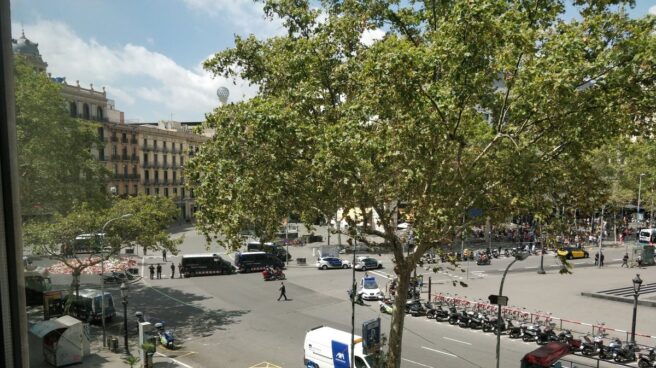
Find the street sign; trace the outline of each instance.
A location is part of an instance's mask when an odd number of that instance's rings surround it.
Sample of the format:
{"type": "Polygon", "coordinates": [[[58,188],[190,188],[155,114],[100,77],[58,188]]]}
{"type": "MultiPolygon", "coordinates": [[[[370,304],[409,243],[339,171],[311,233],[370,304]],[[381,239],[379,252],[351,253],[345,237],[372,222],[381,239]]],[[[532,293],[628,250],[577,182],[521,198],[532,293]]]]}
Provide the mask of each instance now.
{"type": "Polygon", "coordinates": [[[491,304],[505,306],[507,306],[508,302],[508,298],[507,296],[489,295],[489,299],[491,304]]]}
{"type": "Polygon", "coordinates": [[[363,336],[363,350],[366,355],[370,353],[378,350],[380,346],[380,318],[376,318],[378,319],[373,319],[363,322],[362,326],[363,336]]]}

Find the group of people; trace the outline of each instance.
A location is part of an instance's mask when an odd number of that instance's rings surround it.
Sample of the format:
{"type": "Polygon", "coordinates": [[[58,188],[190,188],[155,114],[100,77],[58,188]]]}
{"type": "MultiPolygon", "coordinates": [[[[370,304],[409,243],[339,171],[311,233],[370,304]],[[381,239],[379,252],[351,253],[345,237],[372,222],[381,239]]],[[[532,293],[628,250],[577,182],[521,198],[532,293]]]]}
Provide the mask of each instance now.
{"type": "MultiPolygon", "coordinates": [[[[158,262],[157,265],[152,264],[149,266],[150,276],[151,280],[156,278],[161,280],[162,272],[162,265],[158,262]]],[[[171,262],[170,268],[171,270],[171,278],[174,279],[175,277],[175,273],[176,267],[174,262],[171,262]]],[[[183,267],[180,262],[177,267],[179,275],[178,277],[181,278],[183,277],[183,267]]],[[[167,262],[167,251],[163,249],[162,254],[163,262],[167,262]]]]}

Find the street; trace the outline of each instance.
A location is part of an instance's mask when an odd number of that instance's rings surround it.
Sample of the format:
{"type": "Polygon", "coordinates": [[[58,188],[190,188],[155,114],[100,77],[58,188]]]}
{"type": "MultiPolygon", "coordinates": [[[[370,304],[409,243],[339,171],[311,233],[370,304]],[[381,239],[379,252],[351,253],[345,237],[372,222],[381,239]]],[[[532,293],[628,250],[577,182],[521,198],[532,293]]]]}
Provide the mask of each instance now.
{"type": "MultiPolygon", "coordinates": [[[[307,330],[322,324],[350,332],[351,305],[346,292],[351,282],[352,270],[316,270],[310,246],[289,248],[293,257],[307,257],[308,266],[296,266],[293,262],[285,272],[288,301],[277,301],[279,281],[264,282],[260,273],[169,280],[166,266],[163,280],[145,280],[139,299],[147,301],[140,310],[149,315],[165,320],[184,341],[181,351],[171,354],[181,363],[194,367],[249,367],[266,361],[282,367],[302,366],[303,340],[307,330]]],[[[546,275],[536,274],[540,256],[532,256],[523,262],[517,262],[506,280],[505,295],[510,295],[510,303],[534,311],[539,310],[570,321],[593,324],[603,321],[610,327],[627,329],[631,311],[630,304],[587,298],[579,295],[581,291],[595,291],[617,285],[628,286],[636,270],[619,269],[623,249],[609,248],[605,250],[606,266],[602,269],[593,268],[593,259],[572,260],[573,275],[558,275],[559,261],[552,256],[544,256],[546,275]],[[619,279],[618,272],[627,275],[619,279]],[[590,302],[594,302],[595,308],[590,308],[590,302]]],[[[406,316],[403,346],[403,367],[490,367],[494,365],[496,340],[493,335],[440,323],[425,318],[406,316]]],[[[470,261],[469,271],[442,274],[419,268],[418,273],[432,278],[432,292],[457,294],[474,301],[497,292],[501,273],[510,260],[501,257],[488,266],[477,266],[470,261]],[[453,278],[468,283],[468,288],[452,286],[453,278]]],[[[527,343],[502,337],[501,367],[517,367],[523,355],[537,348],[536,343],[527,343]]],[[[377,302],[366,302],[365,306],[356,306],[356,334],[360,333],[361,322],[381,316],[383,332],[389,331],[390,316],[379,313],[377,302]]],[[[638,332],[656,335],[653,322],[656,312],[653,308],[641,307],[638,314],[638,332]]],[[[372,255],[382,261],[386,268],[369,273],[376,276],[382,289],[386,287],[392,264],[388,255],[372,255]]],[[[188,230],[182,252],[189,253],[203,251],[204,245],[188,230]]],[[[643,279],[653,281],[656,275],[653,268],[640,270],[643,279]]],[[[585,334],[585,324],[564,326],[585,334]]],[[[158,254],[145,257],[146,263],[162,261],[158,254]]],[[[231,261],[232,255],[213,248],[225,258],[231,261]]],[[[362,277],[363,272],[356,272],[356,281],[362,277]]],[[[177,257],[169,257],[169,261],[177,262],[177,257]]],[[[424,298],[428,288],[424,285],[424,298]]]]}

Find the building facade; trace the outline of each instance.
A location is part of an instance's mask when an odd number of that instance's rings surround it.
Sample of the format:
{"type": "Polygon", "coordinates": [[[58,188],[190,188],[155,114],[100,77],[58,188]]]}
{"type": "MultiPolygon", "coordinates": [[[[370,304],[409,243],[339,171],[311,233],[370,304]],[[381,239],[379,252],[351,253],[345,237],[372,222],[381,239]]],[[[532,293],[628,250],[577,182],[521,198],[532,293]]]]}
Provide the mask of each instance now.
{"type": "MultiPolygon", "coordinates": [[[[104,87],[97,91],[92,84],[88,88],[82,87],[78,81],[73,85],[67,83],[64,77],[50,78],[60,85],[62,94],[67,103],[71,117],[90,121],[96,126],[99,143],[92,154],[104,163],[111,174],[108,189],[112,194],[123,197],[140,194],[165,196],[172,199],[178,207],[180,219],[191,220],[195,211],[194,195],[193,190],[185,183],[184,165],[198,151],[198,147],[209,139],[206,135],[194,134],[191,128],[195,123],[184,124],[173,121],[162,121],[158,123],[138,124],[126,124],[123,112],[116,109],[114,101],[107,98],[107,93],[104,87]]],[[[46,72],[47,63],[43,61],[38,50],[38,44],[32,42],[23,35],[17,40],[12,40],[14,55],[23,55],[38,71],[46,72]]]]}

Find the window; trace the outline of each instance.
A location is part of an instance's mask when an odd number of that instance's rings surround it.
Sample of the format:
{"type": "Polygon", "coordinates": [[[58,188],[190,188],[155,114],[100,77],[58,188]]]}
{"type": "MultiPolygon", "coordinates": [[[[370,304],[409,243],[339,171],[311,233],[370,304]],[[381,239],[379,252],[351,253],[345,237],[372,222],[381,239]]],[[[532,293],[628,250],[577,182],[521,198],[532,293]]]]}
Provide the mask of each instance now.
{"type": "Polygon", "coordinates": [[[83,108],[83,118],[87,120],[90,120],[90,108],[88,104],[86,103],[84,103],[83,108]]]}
{"type": "Polygon", "coordinates": [[[129,166],[125,165],[124,164],[123,169],[124,176],[127,176],[128,174],[128,167],[129,166]]]}
{"type": "Polygon", "coordinates": [[[168,180],[168,171],[164,170],[166,171],[163,171],[163,178],[165,181],[168,180]]]}
{"type": "Polygon", "coordinates": [[[138,172],[137,166],[133,166],[132,169],[132,175],[136,177],[136,176],[138,172]]]}
{"type": "Polygon", "coordinates": [[[104,129],[102,127],[98,127],[97,131],[99,139],[102,140],[104,139],[104,129]]]}
{"type": "Polygon", "coordinates": [[[147,182],[148,181],[150,176],[149,173],[150,175],[150,170],[144,170],[144,178],[147,182]]]}
{"type": "Polygon", "coordinates": [[[164,194],[167,198],[169,195],[169,188],[164,188],[164,194]]]}
{"type": "Polygon", "coordinates": [[[172,172],[172,178],[174,182],[176,180],[177,172],[175,171],[172,172]]]}
{"type": "Polygon", "coordinates": [[[104,119],[104,115],[103,110],[101,107],[97,107],[96,115],[98,120],[101,121],[105,120],[104,119]]]}
{"type": "Polygon", "coordinates": [[[99,156],[99,160],[104,161],[106,160],[104,153],[104,147],[102,147],[98,149],[99,156]]]}
{"type": "Polygon", "coordinates": [[[112,145],[112,155],[116,156],[117,154],[117,147],[116,145],[112,145]]]}
{"type": "Polygon", "coordinates": [[[138,185],[134,184],[136,185],[133,185],[133,194],[136,195],[138,194],[138,185]]]}
{"type": "Polygon", "coordinates": [[[163,155],[163,162],[166,166],[167,163],[168,155],[164,154],[166,155],[163,155]]]}
{"type": "Polygon", "coordinates": [[[175,187],[174,186],[173,191],[174,196],[177,196],[177,191],[178,193],[177,187],[175,187]]]}
{"type": "Polygon", "coordinates": [[[159,172],[158,170],[154,170],[155,180],[158,180],[159,178],[159,172]]]}
{"type": "Polygon", "coordinates": [[[157,148],[158,145],[157,142],[158,144],[157,140],[154,140],[153,143],[153,147],[156,148],[157,148]]]}
{"type": "Polygon", "coordinates": [[[77,103],[75,102],[70,102],[69,104],[69,108],[70,116],[76,118],[78,117],[78,112],[77,103]]]}
{"type": "Polygon", "coordinates": [[[148,140],[149,139],[145,138],[143,140],[143,145],[146,146],[147,146],[148,142],[148,140]]]}
{"type": "Polygon", "coordinates": [[[150,195],[151,191],[150,192],[150,188],[145,188],[145,193],[146,195],[150,195]]]}
{"type": "Polygon", "coordinates": [[[146,166],[147,166],[149,162],[148,161],[148,155],[149,154],[145,153],[143,155],[143,165],[146,166]]]}
{"type": "Polygon", "coordinates": [[[127,195],[129,194],[129,185],[125,185],[124,188],[124,194],[127,195]]]}
{"type": "Polygon", "coordinates": [[[180,166],[183,166],[184,164],[184,156],[180,156],[180,166]]]}
{"type": "Polygon", "coordinates": [[[185,198],[185,188],[181,188],[181,197],[184,198],[185,198]]]}
{"type": "Polygon", "coordinates": [[[159,188],[155,188],[155,195],[159,195],[160,193],[160,192],[159,188]]]}
{"type": "Polygon", "coordinates": [[[153,154],[153,164],[157,165],[158,163],[158,154],[153,154]]]}
{"type": "Polygon", "coordinates": [[[176,163],[176,156],[174,155],[172,155],[172,163],[175,167],[176,163]]]}

